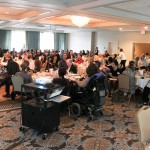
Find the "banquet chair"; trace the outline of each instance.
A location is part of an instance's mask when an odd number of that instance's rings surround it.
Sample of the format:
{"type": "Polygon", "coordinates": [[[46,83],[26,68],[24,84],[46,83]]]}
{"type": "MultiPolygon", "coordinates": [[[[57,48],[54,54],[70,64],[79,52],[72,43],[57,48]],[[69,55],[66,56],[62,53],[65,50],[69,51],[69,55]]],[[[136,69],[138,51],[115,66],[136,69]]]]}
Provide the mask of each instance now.
{"type": "Polygon", "coordinates": [[[146,145],[146,142],[150,140],[150,128],[149,123],[150,125],[150,118],[149,120],[150,116],[150,107],[148,106],[143,106],[137,113],[137,122],[140,133],[140,139],[141,145],[141,149],[148,150],[150,150],[150,144],[148,145],[146,145]]]}
{"type": "Polygon", "coordinates": [[[127,94],[129,99],[128,102],[129,104],[131,99],[132,94],[131,96],[130,83],[130,77],[126,75],[122,74],[121,73],[118,77],[118,91],[120,92],[121,91],[127,94]]]}
{"type": "Polygon", "coordinates": [[[14,75],[11,77],[13,85],[13,90],[11,94],[11,99],[14,100],[16,96],[16,94],[21,94],[21,92],[25,92],[23,91],[22,91],[21,87],[23,83],[24,85],[24,78],[22,76],[18,75],[14,75]]]}

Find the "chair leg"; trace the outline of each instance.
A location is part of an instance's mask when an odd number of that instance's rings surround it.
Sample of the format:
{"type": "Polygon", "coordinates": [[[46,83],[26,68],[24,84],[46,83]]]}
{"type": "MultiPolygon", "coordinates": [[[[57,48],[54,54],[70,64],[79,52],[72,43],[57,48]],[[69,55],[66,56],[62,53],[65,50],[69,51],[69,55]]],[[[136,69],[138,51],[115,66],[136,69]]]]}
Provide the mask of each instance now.
{"type": "Polygon", "coordinates": [[[132,95],[131,94],[130,92],[129,97],[128,104],[130,104],[132,95]]]}

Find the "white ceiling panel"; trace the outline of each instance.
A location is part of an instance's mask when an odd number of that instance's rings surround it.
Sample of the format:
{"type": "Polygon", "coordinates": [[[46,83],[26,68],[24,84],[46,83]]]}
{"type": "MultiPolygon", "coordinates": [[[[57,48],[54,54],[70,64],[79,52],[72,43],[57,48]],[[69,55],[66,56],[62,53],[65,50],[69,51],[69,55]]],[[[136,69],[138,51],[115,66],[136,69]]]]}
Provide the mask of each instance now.
{"type": "Polygon", "coordinates": [[[40,3],[53,5],[62,6],[67,6],[70,5],[68,6],[74,5],[78,5],[76,4],[80,5],[79,4],[90,2],[95,0],[41,0],[43,1],[39,0],[21,0],[24,1],[35,3],[40,3]]]}
{"type": "Polygon", "coordinates": [[[148,26],[150,29],[150,0],[0,0],[0,21],[5,21],[0,24],[0,29],[13,28],[11,29],[19,28],[23,28],[32,30],[40,30],[42,31],[46,29],[45,26],[52,26],[57,28],[57,30],[65,31],[74,29],[74,28],[78,29],[78,27],[72,23],[71,19],[71,15],[76,15],[90,17],[90,23],[81,29],[93,31],[101,29],[108,30],[117,30],[121,27],[125,30],[140,30],[141,26],[148,26]]]}

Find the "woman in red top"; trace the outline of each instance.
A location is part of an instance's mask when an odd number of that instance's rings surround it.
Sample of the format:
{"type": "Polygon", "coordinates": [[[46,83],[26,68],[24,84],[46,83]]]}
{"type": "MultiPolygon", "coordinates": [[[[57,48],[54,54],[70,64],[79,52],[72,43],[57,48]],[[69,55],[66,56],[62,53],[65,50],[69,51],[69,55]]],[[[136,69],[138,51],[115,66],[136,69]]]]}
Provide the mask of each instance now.
{"type": "Polygon", "coordinates": [[[76,60],[73,62],[76,63],[80,64],[84,62],[83,58],[82,60],[82,55],[79,53],[76,60]]]}

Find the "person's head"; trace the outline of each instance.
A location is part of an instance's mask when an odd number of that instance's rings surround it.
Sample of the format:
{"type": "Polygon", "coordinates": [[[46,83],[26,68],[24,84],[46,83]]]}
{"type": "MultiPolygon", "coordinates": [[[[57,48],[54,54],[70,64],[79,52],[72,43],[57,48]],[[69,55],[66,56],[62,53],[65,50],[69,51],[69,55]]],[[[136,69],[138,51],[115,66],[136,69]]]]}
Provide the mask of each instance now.
{"type": "Polygon", "coordinates": [[[20,53],[18,51],[16,54],[16,57],[20,58],[18,57],[20,57],[20,53]]]}
{"type": "Polygon", "coordinates": [[[70,50],[70,55],[74,54],[73,53],[73,50],[70,50]]]}
{"type": "Polygon", "coordinates": [[[93,63],[99,68],[100,68],[101,64],[99,61],[94,61],[93,63]]]}
{"type": "Polygon", "coordinates": [[[150,56],[149,55],[148,51],[147,53],[145,53],[146,56],[150,56]]]}
{"type": "Polygon", "coordinates": [[[144,60],[145,56],[146,55],[141,55],[140,58],[142,60],[144,60]]]}
{"type": "Polygon", "coordinates": [[[121,52],[124,50],[121,48],[120,51],[121,52]]]}
{"type": "Polygon", "coordinates": [[[71,66],[73,61],[71,60],[73,59],[67,59],[66,62],[68,67],[70,67],[71,66]]]}
{"type": "Polygon", "coordinates": [[[45,63],[46,59],[46,55],[43,53],[41,57],[42,63],[45,63]]]}
{"type": "Polygon", "coordinates": [[[12,58],[10,54],[11,53],[6,53],[5,56],[5,58],[7,61],[11,59],[12,58]]]}
{"type": "Polygon", "coordinates": [[[129,64],[129,66],[128,67],[133,70],[135,70],[135,62],[134,61],[130,61],[129,64]]]}
{"type": "Polygon", "coordinates": [[[23,72],[24,71],[27,69],[27,64],[25,63],[23,63],[19,66],[21,66],[23,72]]]}
{"type": "Polygon", "coordinates": [[[82,54],[80,52],[77,56],[78,59],[81,59],[82,58],[82,54]]]}
{"type": "Polygon", "coordinates": [[[65,52],[63,55],[63,60],[66,60],[67,58],[67,54],[65,52]]]}
{"type": "Polygon", "coordinates": [[[115,69],[118,67],[118,62],[116,61],[112,61],[112,68],[115,69]]]}
{"type": "Polygon", "coordinates": [[[90,77],[95,74],[98,73],[98,68],[94,63],[90,63],[86,70],[86,72],[88,76],[89,77],[90,77]]]}
{"type": "Polygon", "coordinates": [[[115,56],[113,58],[115,59],[117,56],[117,54],[112,55],[115,56]]]}
{"type": "Polygon", "coordinates": [[[37,54],[40,55],[41,54],[41,50],[37,50],[37,54]]]}
{"type": "Polygon", "coordinates": [[[33,58],[33,53],[32,52],[28,52],[30,53],[28,54],[29,58],[33,58]]]}
{"type": "Polygon", "coordinates": [[[113,58],[111,56],[110,58],[109,56],[108,61],[109,64],[113,62],[113,58]]]}
{"type": "Polygon", "coordinates": [[[29,61],[28,60],[24,60],[23,64],[24,62],[27,66],[28,68],[29,65],[29,61]]]}
{"type": "Polygon", "coordinates": [[[27,51],[25,49],[23,52],[24,55],[27,55],[27,51]]]}
{"type": "Polygon", "coordinates": [[[62,68],[59,68],[58,73],[59,77],[60,77],[64,78],[64,74],[65,76],[67,72],[65,68],[64,67],[60,67],[62,68]]]}
{"type": "Polygon", "coordinates": [[[42,65],[42,62],[38,59],[36,59],[34,63],[35,65],[36,70],[37,69],[41,69],[42,65]]]}

